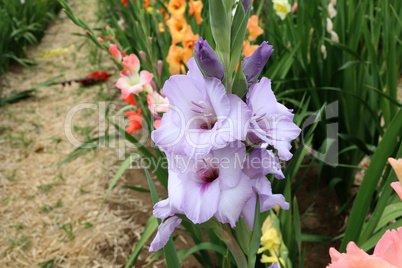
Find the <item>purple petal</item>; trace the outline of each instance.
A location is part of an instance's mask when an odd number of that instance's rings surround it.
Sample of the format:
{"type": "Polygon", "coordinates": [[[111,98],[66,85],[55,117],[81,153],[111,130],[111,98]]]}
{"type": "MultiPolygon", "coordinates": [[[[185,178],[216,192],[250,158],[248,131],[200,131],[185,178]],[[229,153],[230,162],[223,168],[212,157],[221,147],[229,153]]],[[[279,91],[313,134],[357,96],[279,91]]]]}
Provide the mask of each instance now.
{"type": "Polygon", "coordinates": [[[250,5],[250,0],[241,0],[244,10],[244,12],[248,12],[247,11],[250,5]]]}
{"type": "Polygon", "coordinates": [[[225,70],[223,66],[215,52],[210,46],[206,40],[205,39],[204,41],[202,37],[199,37],[198,41],[195,42],[194,50],[195,54],[195,56],[200,67],[208,74],[221,80],[224,78],[225,70]]]}
{"type": "Polygon", "coordinates": [[[263,176],[256,180],[255,181],[255,188],[260,198],[260,212],[263,212],[271,209],[278,204],[280,205],[282,209],[289,209],[289,203],[286,202],[284,196],[280,194],[274,194],[272,193],[271,184],[268,179],[264,176],[263,176]]]}
{"type": "Polygon", "coordinates": [[[245,57],[242,64],[242,68],[249,86],[257,82],[257,80],[260,74],[272,53],[273,53],[273,46],[269,45],[268,46],[268,42],[264,41],[254,52],[251,56],[247,57],[245,57]]]}
{"type": "Polygon", "coordinates": [[[149,251],[153,252],[157,251],[165,246],[168,241],[170,236],[173,232],[176,227],[179,226],[182,220],[175,216],[173,216],[169,218],[162,221],[158,228],[158,231],[154,239],[151,244],[149,251]]]}
{"type": "Polygon", "coordinates": [[[239,218],[243,208],[248,200],[252,197],[253,193],[250,180],[243,172],[242,176],[238,185],[230,189],[221,192],[221,195],[218,209],[214,216],[218,219],[217,220],[223,223],[229,223],[233,229],[234,228],[239,218]]]}

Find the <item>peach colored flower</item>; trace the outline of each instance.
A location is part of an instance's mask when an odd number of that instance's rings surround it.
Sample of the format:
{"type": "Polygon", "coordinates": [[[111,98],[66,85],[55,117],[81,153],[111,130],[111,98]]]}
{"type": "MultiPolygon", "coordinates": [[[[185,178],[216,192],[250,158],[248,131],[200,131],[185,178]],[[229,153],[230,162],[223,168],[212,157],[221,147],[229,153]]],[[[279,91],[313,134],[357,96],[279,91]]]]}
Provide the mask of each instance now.
{"type": "Polygon", "coordinates": [[[388,161],[391,165],[395,172],[397,176],[399,181],[391,183],[391,187],[395,190],[401,199],[402,201],[402,158],[401,158],[397,160],[393,158],[388,158],[388,161]]]}
{"type": "Polygon", "coordinates": [[[395,266],[399,268],[402,268],[402,227],[400,227],[396,230],[387,230],[380,240],[378,242],[374,250],[373,255],[381,258],[386,261],[390,264],[395,266]]]}
{"type": "Polygon", "coordinates": [[[327,268],[362,268],[360,267],[369,268],[396,268],[392,265],[386,261],[379,257],[375,256],[369,255],[365,252],[359,248],[357,246],[354,242],[350,242],[347,246],[347,253],[340,253],[334,248],[330,248],[331,264],[328,265],[327,268]]]}
{"type": "Polygon", "coordinates": [[[115,60],[116,61],[120,63],[122,61],[122,57],[121,53],[117,47],[117,45],[115,44],[110,44],[109,47],[109,52],[110,52],[112,56],[115,60]]]}
{"type": "Polygon", "coordinates": [[[197,24],[201,24],[203,21],[202,16],[201,18],[201,13],[203,8],[203,4],[202,1],[196,1],[190,0],[189,3],[190,6],[189,15],[195,17],[196,21],[197,24]]]}
{"type": "Polygon", "coordinates": [[[175,17],[180,18],[184,15],[186,8],[187,5],[185,0],[170,0],[168,6],[168,11],[171,15],[175,17]]]}
{"type": "Polygon", "coordinates": [[[359,248],[357,246],[354,242],[349,242],[347,246],[347,253],[339,253],[335,248],[330,248],[331,263],[326,268],[358,268],[362,267],[367,268],[402,268],[402,227],[400,227],[396,230],[387,230],[378,242],[374,250],[373,256],[368,254],[359,248]]]}
{"type": "Polygon", "coordinates": [[[172,44],[176,44],[182,41],[187,33],[191,30],[191,26],[187,24],[187,22],[184,17],[177,19],[179,18],[171,17],[167,22],[172,38],[172,44]]]}
{"type": "Polygon", "coordinates": [[[161,113],[165,113],[169,111],[170,107],[169,100],[168,101],[167,97],[163,97],[155,91],[153,92],[148,94],[147,97],[147,101],[149,109],[150,110],[152,114],[161,113]]]}
{"type": "Polygon", "coordinates": [[[249,20],[247,25],[248,33],[249,33],[248,38],[251,41],[257,40],[255,39],[264,32],[263,29],[258,26],[258,18],[256,15],[252,15],[249,20]]]}
{"type": "Polygon", "coordinates": [[[129,133],[136,133],[136,131],[142,128],[142,119],[140,115],[141,115],[141,109],[137,109],[139,110],[137,112],[133,111],[129,112],[125,112],[125,115],[129,118],[130,124],[126,129],[126,132],[129,133]]]}
{"type": "Polygon", "coordinates": [[[199,35],[199,34],[194,35],[192,31],[188,31],[183,39],[182,44],[183,42],[183,47],[189,49],[189,50],[193,50],[194,48],[194,42],[198,41],[199,35]]]}
{"type": "Polygon", "coordinates": [[[171,75],[183,73],[185,73],[185,69],[184,65],[182,61],[183,48],[179,46],[171,45],[173,46],[170,46],[168,55],[166,59],[169,65],[169,71],[171,75]]]}
{"type": "Polygon", "coordinates": [[[250,42],[247,40],[246,39],[243,43],[243,47],[242,48],[244,55],[244,56],[248,57],[246,56],[251,56],[254,52],[259,46],[257,45],[250,45],[250,42]]]}

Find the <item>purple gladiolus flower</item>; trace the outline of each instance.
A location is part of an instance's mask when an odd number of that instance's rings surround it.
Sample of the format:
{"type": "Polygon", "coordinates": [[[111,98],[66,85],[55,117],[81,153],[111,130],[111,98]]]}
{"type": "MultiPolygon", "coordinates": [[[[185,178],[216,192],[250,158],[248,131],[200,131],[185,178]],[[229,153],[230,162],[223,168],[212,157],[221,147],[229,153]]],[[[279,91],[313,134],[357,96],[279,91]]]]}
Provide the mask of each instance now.
{"type": "Polygon", "coordinates": [[[242,64],[242,68],[245,75],[248,86],[250,86],[255,83],[256,83],[259,76],[264,67],[274,50],[273,51],[273,46],[269,45],[268,46],[268,42],[264,41],[254,52],[251,56],[245,57],[242,64]]]}
{"type": "Polygon", "coordinates": [[[202,70],[203,70],[210,75],[217,78],[221,80],[224,78],[225,72],[224,66],[223,66],[215,52],[210,46],[207,41],[200,37],[195,43],[194,50],[197,61],[202,70]]]}
{"type": "Polygon", "coordinates": [[[293,122],[293,114],[282,104],[278,103],[272,90],[270,80],[264,77],[260,82],[250,87],[249,91],[247,94],[247,104],[252,112],[252,117],[248,134],[249,141],[254,144],[263,143],[267,143],[277,149],[280,160],[288,160],[293,156],[290,152],[291,146],[290,141],[298,137],[301,130],[293,122]]]}
{"type": "Polygon", "coordinates": [[[219,79],[212,77],[204,77],[198,67],[193,57],[188,62],[189,71],[187,75],[176,75],[167,80],[163,88],[164,93],[169,100],[171,108],[162,118],[161,126],[152,133],[152,138],[156,145],[168,154],[172,153],[180,155],[185,155],[191,158],[201,158],[208,154],[212,149],[223,148],[230,142],[238,140],[245,140],[251,116],[251,112],[243,101],[238,96],[231,94],[226,94],[225,88],[219,79]]]}
{"type": "Polygon", "coordinates": [[[168,241],[170,236],[173,232],[176,227],[179,226],[182,220],[176,216],[172,216],[163,220],[163,221],[158,228],[158,230],[157,234],[151,244],[149,251],[152,252],[158,251],[159,249],[163,248],[168,241]]]}
{"type": "MultiPolygon", "coordinates": [[[[271,209],[278,204],[284,209],[288,209],[289,205],[285,200],[284,196],[280,194],[273,194],[272,191],[270,182],[266,177],[267,174],[274,174],[277,179],[283,179],[284,177],[278,159],[273,153],[274,152],[265,149],[257,148],[252,151],[248,157],[245,165],[243,171],[251,180],[253,190],[257,192],[259,196],[260,206],[260,213],[271,209]]],[[[255,194],[247,202],[242,211],[242,215],[250,227],[253,228],[254,224],[255,210],[257,199],[255,194]]]]}
{"type": "Polygon", "coordinates": [[[245,12],[247,12],[248,9],[250,5],[250,0],[241,0],[243,7],[245,12]]]}

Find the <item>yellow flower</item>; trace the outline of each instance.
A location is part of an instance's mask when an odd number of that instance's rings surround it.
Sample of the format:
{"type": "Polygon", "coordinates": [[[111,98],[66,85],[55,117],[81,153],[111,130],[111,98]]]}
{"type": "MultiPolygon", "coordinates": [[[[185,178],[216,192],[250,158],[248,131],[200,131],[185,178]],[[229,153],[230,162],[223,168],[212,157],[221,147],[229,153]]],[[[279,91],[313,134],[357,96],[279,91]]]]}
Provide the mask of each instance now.
{"type": "MultiPolygon", "coordinates": [[[[273,263],[278,262],[278,263],[280,262],[284,268],[285,266],[286,268],[285,260],[284,262],[283,258],[279,257],[279,258],[276,256],[268,256],[264,254],[263,254],[260,260],[261,263],[273,263]]],[[[278,267],[280,267],[279,265],[278,267]]]]}
{"type": "Polygon", "coordinates": [[[182,64],[182,60],[183,48],[179,46],[171,45],[173,46],[170,46],[168,55],[166,59],[169,65],[169,71],[171,74],[172,75],[183,73],[185,72],[185,68],[183,62],[182,64]]]}
{"type": "Polygon", "coordinates": [[[258,18],[256,15],[252,15],[249,20],[247,26],[248,32],[249,34],[248,39],[251,41],[257,40],[255,39],[264,32],[263,29],[258,26],[258,18]]]}
{"type": "Polygon", "coordinates": [[[177,17],[181,17],[184,15],[186,8],[186,1],[184,0],[170,0],[169,3],[168,8],[168,12],[173,16],[177,17]]]}
{"type": "Polygon", "coordinates": [[[159,22],[158,25],[159,25],[159,29],[160,33],[164,33],[165,32],[165,28],[163,23],[161,22],[159,22]]]}
{"type": "Polygon", "coordinates": [[[281,235],[275,228],[271,220],[271,216],[268,216],[264,222],[261,229],[262,233],[261,242],[261,246],[258,250],[258,254],[262,253],[269,250],[270,256],[263,254],[260,261],[263,263],[270,263],[281,262],[285,266],[285,262],[280,255],[281,253],[280,249],[282,241],[281,235]]]}
{"type": "Polygon", "coordinates": [[[179,18],[171,17],[167,22],[172,38],[172,44],[177,44],[177,43],[182,41],[187,33],[189,32],[187,31],[191,31],[191,26],[187,24],[187,22],[184,17],[179,18]]]}
{"type": "Polygon", "coordinates": [[[288,1],[289,0],[273,0],[274,8],[276,12],[277,15],[283,20],[284,20],[287,14],[291,11],[291,7],[288,1]]]}
{"type": "Polygon", "coordinates": [[[201,24],[203,21],[202,16],[201,18],[201,14],[203,6],[203,5],[202,1],[196,1],[190,0],[189,2],[190,8],[189,13],[190,17],[191,15],[196,18],[196,20],[197,24],[201,24]]]}

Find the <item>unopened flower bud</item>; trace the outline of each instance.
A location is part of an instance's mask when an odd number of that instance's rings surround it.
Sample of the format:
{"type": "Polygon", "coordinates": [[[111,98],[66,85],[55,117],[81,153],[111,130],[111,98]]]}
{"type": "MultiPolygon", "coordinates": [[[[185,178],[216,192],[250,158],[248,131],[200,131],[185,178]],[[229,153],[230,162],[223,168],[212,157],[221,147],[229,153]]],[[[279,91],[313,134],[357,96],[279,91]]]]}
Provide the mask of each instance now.
{"type": "Polygon", "coordinates": [[[116,61],[120,63],[122,59],[122,55],[118,48],[116,44],[110,44],[109,46],[109,50],[112,56],[115,60],[116,61]]]}
{"type": "Polygon", "coordinates": [[[146,55],[144,51],[140,51],[139,53],[141,57],[145,62],[146,60],[146,55]]]}
{"type": "Polygon", "coordinates": [[[259,76],[264,67],[274,50],[273,51],[273,46],[269,45],[268,46],[268,42],[264,41],[254,52],[251,56],[247,57],[245,57],[242,64],[242,68],[249,86],[252,84],[256,83],[259,76]]]}
{"type": "Polygon", "coordinates": [[[210,46],[207,41],[202,39],[202,37],[199,37],[198,41],[195,42],[194,50],[196,59],[201,69],[210,75],[217,78],[221,80],[224,78],[225,72],[224,66],[223,66],[215,52],[210,46]]]}

